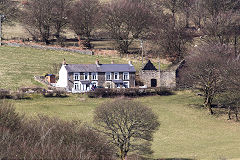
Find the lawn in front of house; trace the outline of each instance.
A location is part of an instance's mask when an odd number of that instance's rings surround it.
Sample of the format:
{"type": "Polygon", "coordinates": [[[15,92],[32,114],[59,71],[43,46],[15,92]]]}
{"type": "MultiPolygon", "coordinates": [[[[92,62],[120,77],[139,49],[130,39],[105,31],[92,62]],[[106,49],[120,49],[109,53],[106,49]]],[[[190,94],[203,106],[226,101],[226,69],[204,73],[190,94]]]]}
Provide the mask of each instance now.
{"type": "MultiPolygon", "coordinates": [[[[152,158],[181,158],[202,159],[239,158],[240,154],[239,150],[240,146],[240,124],[232,121],[227,121],[226,118],[218,118],[208,115],[207,110],[203,109],[198,109],[194,106],[201,104],[202,102],[201,98],[194,95],[188,92],[177,92],[176,95],[168,96],[157,96],[137,98],[132,100],[138,101],[152,108],[154,112],[158,115],[161,125],[158,131],[154,134],[154,138],[152,148],[154,151],[152,158]]],[[[67,120],[80,120],[89,124],[91,124],[93,119],[94,109],[103,102],[107,102],[113,99],[105,99],[101,98],[97,99],[91,99],[83,95],[72,95],[67,98],[44,98],[40,96],[36,96],[31,100],[24,100],[14,101],[16,107],[18,112],[29,117],[35,116],[38,114],[43,114],[56,117],[67,120]]]]}

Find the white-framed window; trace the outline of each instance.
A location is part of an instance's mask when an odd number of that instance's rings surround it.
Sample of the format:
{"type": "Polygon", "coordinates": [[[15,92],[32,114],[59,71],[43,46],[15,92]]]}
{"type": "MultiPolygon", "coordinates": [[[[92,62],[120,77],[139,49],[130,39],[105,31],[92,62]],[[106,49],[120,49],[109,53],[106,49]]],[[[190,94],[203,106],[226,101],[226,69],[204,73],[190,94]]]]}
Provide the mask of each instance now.
{"type": "Polygon", "coordinates": [[[80,73],[74,73],[74,80],[80,80],[80,73]]]}
{"type": "Polygon", "coordinates": [[[116,83],[115,86],[116,88],[120,88],[121,86],[121,84],[120,83],[116,83]]]}
{"type": "Polygon", "coordinates": [[[112,82],[110,81],[106,81],[105,84],[105,88],[112,88],[113,86],[112,87],[112,82]]]}
{"type": "Polygon", "coordinates": [[[129,88],[129,82],[128,81],[124,81],[123,84],[123,88],[129,88]]]}
{"type": "Polygon", "coordinates": [[[98,82],[96,81],[92,81],[91,84],[93,87],[97,87],[98,86],[98,82]]]}
{"type": "Polygon", "coordinates": [[[129,80],[129,72],[123,72],[123,80],[129,80]]]}
{"type": "Polygon", "coordinates": [[[106,72],[105,74],[106,80],[111,80],[111,72],[106,72]]]}
{"type": "Polygon", "coordinates": [[[74,82],[74,89],[75,91],[79,91],[80,90],[80,86],[78,82],[74,82]]]}
{"type": "Polygon", "coordinates": [[[82,74],[84,74],[84,80],[89,80],[89,74],[90,73],[86,72],[82,74]]]}
{"type": "Polygon", "coordinates": [[[115,80],[119,80],[119,72],[114,72],[114,78],[115,80]]]}
{"type": "Polygon", "coordinates": [[[92,80],[98,80],[98,73],[96,72],[92,72],[92,80]]]}

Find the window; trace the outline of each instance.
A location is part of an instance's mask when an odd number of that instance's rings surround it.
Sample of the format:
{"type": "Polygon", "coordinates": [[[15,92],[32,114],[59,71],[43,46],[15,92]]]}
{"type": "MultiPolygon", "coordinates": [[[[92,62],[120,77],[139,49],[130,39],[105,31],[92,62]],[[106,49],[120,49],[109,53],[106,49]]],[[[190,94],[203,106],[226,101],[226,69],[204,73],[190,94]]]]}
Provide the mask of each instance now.
{"type": "Polygon", "coordinates": [[[111,80],[111,72],[106,72],[106,80],[111,80]]]}
{"type": "Polygon", "coordinates": [[[87,73],[84,73],[84,80],[89,80],[89,73],[85,72],[87,73]]]}
{"type": "Polygon", "coordinates": [[[129,82],[127,81],[125,82],[123,82],[123,88],[129,88],[129,82]]]}
{"type": "Polygon", "coordinates": [[[96,81],[92,81],[91,84],[95,89],[98,85],[98,82],[96,81]]]}
{"type": "Polygon", "coordinates": [[[74,84],[74,90],[78,91],[79,89],[79,84],[80,83],[76,82],[74,84]]]}
{"type": "Polygon", "coordinates": [[[98,80],[98,74],[95,72],[93,72],[92,75],[92,80],[98,80]]]}
{"type": "Polygon", "coordinates": [[[129,80],[129,72],[124,72],[123,75],[123,80],[129,80]]]}
{"type": "Polygon", "coordinates": [[[115,80],[119,80],[119,72],[114,72],[114,78],[115,80]]]}
{"type": "Polygon", "coordinates": [[[80,73],[74,73],[74,80],[80,80],[80,73]]]}
{"type": "Polygon", "coordinates": [[[105,84],[105,88],[112,88],[112,84],[111,81],[107,81],[105,84]]]}
{"type": "Polygon", "coordinates": [[[120,83],[118,83],[114,86],[116,86],[116,88],[120,88],[121,87],[120,83]]]}

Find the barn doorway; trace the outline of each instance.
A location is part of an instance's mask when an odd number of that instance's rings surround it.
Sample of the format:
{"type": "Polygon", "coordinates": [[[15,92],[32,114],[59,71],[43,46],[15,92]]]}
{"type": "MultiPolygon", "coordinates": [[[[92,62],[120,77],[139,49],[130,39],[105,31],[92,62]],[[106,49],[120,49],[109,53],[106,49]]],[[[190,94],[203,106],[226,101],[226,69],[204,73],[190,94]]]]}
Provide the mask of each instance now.
{"type": "Polygon", "coordinates": [[[155,79],[151,79],[151,87],[157,87],[157,80],[155,79]]]}

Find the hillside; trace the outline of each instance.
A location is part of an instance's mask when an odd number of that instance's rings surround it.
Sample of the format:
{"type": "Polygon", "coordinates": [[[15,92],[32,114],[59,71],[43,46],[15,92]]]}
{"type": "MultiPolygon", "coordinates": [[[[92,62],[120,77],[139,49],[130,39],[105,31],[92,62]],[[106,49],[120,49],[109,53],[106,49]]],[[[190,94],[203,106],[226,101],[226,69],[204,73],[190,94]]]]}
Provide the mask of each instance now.
{"type": "MultiPolygon", "coordinates": [[[[240,146],[240,124],[238,123],[226,120],[226,116],[222,118],[218,118],[208,115],[206,109],[196,109],[195,107],[202,103],[201,99],[188,92],[177,92],[176,95],[170,96],[158,96],[139,98],[134,100],[138,101],[145,105],[150,106],[158,116],[161,124],[159,130],[154,134],[154,138],[152,148],[154,150],[153,159],[165,158],[174,159],[174,158],[181,159],[224,159],[239,158],[240,156],[239,150],[240,146]]],[[[28,100],[14,101],[17,108],[17,111],[29,117],[36,116],[42,114],[61,118],[67,120],[80,120],[91,125],[95,107],[102,103],[111,100],[102,98],[96,99],[90,99],[83,95],[72,95],[71,97],[65,98],[44,98],[40,96],[36,97],[32,100],[28,100]]]]}
{"type": "MultiPolygon", "coordinates": [[[[16,89],[20,87],[39,86],[40,84],[33,80],[33,76],[38,75],[44,75],[49,72],[51,67],[55,64],[62,63],[63,59],[66,59],[67,63],[72,64],[94,64],[97,58],[102,63],[111,63],[112,59],[116,63],[128,63],[129,60],[132,60],[134,65],[138,71],[141,66],[141,61],[134,59],[121,58],[117,55],[113,57],[105,56],[95,56],[84,55],[77,53],[65,52],[57,51],[41,50],[29,48],[19,47],[10,47],[2,46],[0,49],[0,88],[11,89],[16,89]]],[[[162,65],[163,69],[167,65],[162,65]]]]}

